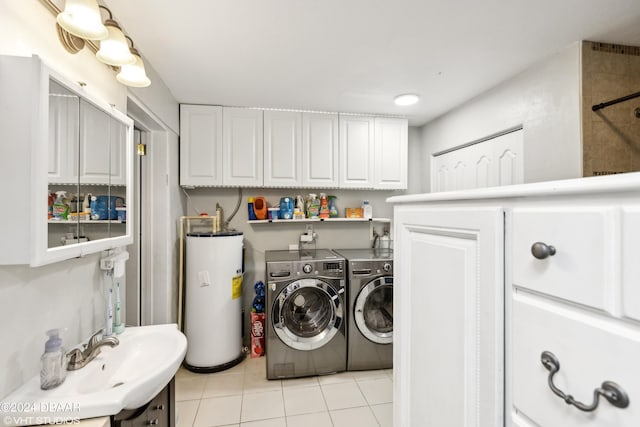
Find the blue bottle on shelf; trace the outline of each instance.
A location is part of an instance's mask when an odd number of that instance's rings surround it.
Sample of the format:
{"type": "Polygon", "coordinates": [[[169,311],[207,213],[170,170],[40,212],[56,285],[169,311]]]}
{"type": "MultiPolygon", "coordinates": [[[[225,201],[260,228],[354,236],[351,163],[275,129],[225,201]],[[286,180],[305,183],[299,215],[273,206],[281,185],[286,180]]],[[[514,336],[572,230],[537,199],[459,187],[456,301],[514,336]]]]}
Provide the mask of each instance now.
{"type": "Polygon", "coordinates": [[[257,219],[255,215],[254,207],[253,205],[254,199],[253,197],[249,197],[248,200],[248,219],[251,220],[255,220],[257,219]]]}

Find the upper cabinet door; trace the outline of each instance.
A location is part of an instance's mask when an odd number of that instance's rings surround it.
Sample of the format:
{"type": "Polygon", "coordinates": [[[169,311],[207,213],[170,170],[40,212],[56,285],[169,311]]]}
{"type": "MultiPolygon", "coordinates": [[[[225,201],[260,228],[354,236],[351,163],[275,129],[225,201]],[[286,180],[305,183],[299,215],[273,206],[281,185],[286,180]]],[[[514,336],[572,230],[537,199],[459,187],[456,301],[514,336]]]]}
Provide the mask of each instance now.
{"type": "Polygon", "coordinates": [[[84,184],[109,185],[110,179],[110,158],[111,150],[110,145],[111,135],[111,117],[106,113],[85,100],[80,101],[80,182],[84,184]]]}
{"type": "Polygon", "coordinates": [[[180,184],[184,186],[205,186],[222,185],[223,154],[222,156],[222,106],[188,105],[182,104],[180,108],[180,134],[181,138],[180,151],[180,184]]]}
{"type": "Polygon", "coordinates": [[[272,111],[264,111],[264,185],[268,187],[291,186],[300,186],[301,181],[302,117],[302,113],[298,112],[272,111]]]}
{"type": "Polygon", "coordinates": [[[302,187],[338,187],[339,183],[338,175],[339,155],[338,130],[338,114],[303,113],[302,119],[303,123],[302,150],[302,187]]]}
{"type": "Polygon", "coordinates": [[[263,186],[263,111],[254,109],[223,107],[223,156],[224,160],[223,177],[223,185],[234,186],[263,186]]]}
{"type": "Polygon", "coordinates": [[[79,97],[73,94],[54,81],[51,80],[49,98],[49,124],[48,177],[49,183],[64,184],[78,184],[78,163],[79,97]]]}
{"type": "Polygon", "coordinates": [[[407,189],[408,123],[406,119],[385,118],[375,118],[375,152],[374,187],[378,189],[407,189]]]}
{"type": "Polygon", "coordinates": [[[127,128],[125,124],[114,118],[111,118],[110,151],[111,149],[110,162],[110,185],[115,186],[125,186],[127,177],[126,150],[127,128]]]}
{"type": "Polygon", "coordinates": [[[373,175],[374,165],[374,121],[373,117],[359,116],[340,115],[340,186],[344,188],[372,188],[374,179],[373,175]]]}

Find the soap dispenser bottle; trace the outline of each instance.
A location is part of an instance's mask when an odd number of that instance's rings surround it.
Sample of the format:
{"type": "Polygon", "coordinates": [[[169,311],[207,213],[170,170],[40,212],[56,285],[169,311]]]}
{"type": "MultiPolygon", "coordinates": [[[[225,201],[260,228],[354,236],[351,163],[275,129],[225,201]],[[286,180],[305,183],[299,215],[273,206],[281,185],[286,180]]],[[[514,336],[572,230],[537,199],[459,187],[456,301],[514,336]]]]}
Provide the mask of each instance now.
{"type": "Polygon", "coordinates": [[[41,357],[40,385],[41,389],[46,390],[56,387],[64,382],[67,368],[66,363],[66,352],[62,344],[58,329],[53,329],[46,332],[49,337],[45,344],[45,351],[41,357]]]}

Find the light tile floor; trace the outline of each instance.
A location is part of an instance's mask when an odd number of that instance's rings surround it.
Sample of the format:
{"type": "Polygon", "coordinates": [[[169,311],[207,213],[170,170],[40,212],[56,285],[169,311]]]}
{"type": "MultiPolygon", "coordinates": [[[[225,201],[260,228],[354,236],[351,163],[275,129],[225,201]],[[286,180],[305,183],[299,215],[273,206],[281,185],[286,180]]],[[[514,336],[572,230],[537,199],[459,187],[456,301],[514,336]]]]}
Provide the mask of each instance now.
{"type": "Polygon", "coordinates": [[[252,359],[248,358],[236,367],[215,374],[196,374],[181,368],[176,375],[176,394],[178,418],[178,427],[250,426],[259,427],[392,427],[392,370],[381,370],[354,372],[345,372],[332,375],[284,380],[266,380],[265,357],[252,359]]]}

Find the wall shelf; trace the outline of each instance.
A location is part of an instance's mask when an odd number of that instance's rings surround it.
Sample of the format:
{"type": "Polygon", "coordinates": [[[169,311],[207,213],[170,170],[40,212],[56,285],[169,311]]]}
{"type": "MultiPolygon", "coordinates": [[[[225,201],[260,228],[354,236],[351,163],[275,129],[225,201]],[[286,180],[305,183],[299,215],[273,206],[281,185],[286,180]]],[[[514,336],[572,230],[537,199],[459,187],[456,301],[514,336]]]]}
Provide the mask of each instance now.
{"type": "Polygon", "coordinates": [[[328,222],[346,222],[367,223],[372,222],[387,223],[391,222],[390,218],[374,218],[370,219],[358,218],[316,218],[312,219],[308,218],[295,220],[293,219],[259,220],[250,220],[246,223],[253,224],[278,223],[281,224],[307,223],[328,222]]]}
{"type": "Polygon", "coordinates": [[[110,220],[79,220],[81,221],[73,220],[53,220],[51,219],[46,221],[49,224],[56,224],[73,225],[78,223],[83,224],[126,224],[126,221],[110,220]]]}

